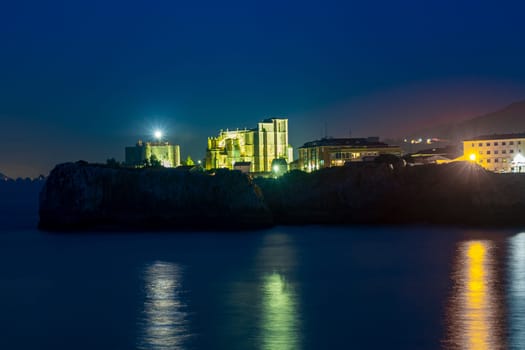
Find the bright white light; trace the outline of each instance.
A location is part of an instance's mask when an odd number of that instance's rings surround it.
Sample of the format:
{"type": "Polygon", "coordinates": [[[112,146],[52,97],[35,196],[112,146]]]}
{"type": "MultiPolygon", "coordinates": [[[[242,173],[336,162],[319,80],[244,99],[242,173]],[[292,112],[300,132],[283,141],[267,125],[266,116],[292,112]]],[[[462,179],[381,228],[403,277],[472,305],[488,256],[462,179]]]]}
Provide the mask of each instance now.
{"type": "Polygon", "coordinates": [[[279,166],[278,165],[274,165],[273,167],[273,171],[276,172],[280,171],[279,170],[279,166]]]}
{"type": "Polygon", "coordinates": [[[476,160],[476,156],[473,152],[472,154],[470,154],[469,158],[471,161],[475,161],[476,160]]]}
{"type": "Polygon", "coordinates": [[[154,137],[158,140],[160,140],[161,139],[163,135],[162,131],[158,130],[157,129],[154,133],[154,137]]]}
{"type": "Polygon", "coordinates": [[[525,157],[521,154],[517,153],[513,160],[514,163],[525,163],[525,157]]]}

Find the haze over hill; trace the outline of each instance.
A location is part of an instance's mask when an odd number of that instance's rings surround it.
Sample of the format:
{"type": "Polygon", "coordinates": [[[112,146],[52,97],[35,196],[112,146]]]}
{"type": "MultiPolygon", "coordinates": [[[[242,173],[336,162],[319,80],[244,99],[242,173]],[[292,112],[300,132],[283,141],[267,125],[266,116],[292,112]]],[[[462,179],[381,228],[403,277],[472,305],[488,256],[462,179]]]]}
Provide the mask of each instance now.
{"type": "Polygon", "coordinates": [[[443,124],[428,128],[422,129],[410,135],[414,137],[436,137],[457,142],[464,139],[488,134],[501,133],[516,133],[525,132],[525,100],[513,103],[500,110],[470,119],[458,122],[443,124]]]}

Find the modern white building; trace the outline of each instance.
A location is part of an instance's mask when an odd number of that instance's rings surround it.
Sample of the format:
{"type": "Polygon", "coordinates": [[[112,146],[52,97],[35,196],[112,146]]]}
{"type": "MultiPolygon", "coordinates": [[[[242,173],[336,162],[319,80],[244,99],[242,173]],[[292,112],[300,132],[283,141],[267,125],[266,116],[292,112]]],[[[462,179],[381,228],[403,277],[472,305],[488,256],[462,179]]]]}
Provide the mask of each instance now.
{"type": "Polygon", "coordinates": [[[496,172],[514,172],[525,173],[525,132],[518,134],[502,134],[484,135],[469,139],[463,141],[464,155],[464,160],[469,160],[478,164],[488,170],[496,172]]]}

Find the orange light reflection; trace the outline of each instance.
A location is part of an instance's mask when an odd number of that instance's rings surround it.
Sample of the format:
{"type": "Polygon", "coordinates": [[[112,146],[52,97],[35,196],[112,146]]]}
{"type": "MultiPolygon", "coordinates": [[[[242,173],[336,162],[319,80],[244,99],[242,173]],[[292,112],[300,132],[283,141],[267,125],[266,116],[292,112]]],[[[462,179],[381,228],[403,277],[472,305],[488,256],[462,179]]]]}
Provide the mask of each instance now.
{"type": "Polygon", "coordinates": [[[454,277],[455,281],[455,287],[449,306],[449,338],[446,342],[446,348],[476,350],[500,349],[505,347],[498,313],[500,299],[499,294],[495,288],[497,276],[495,265],[496,261],[492,252],[494,248],[493,242],[487,241],[468,241],[460,244],[454,277]]]}

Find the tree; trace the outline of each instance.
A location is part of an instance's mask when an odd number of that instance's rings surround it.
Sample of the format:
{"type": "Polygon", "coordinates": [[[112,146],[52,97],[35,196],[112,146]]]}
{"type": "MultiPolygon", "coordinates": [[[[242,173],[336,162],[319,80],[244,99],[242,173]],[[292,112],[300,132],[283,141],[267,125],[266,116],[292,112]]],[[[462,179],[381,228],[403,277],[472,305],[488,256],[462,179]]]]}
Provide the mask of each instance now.
{"type": "Polygon", "coordinates": [[[146,167],[157,168],[163,167],[161,161],[155,156],[157,155],[151,155],[150,158],[146,158],[143,163],[145,168],[146,167]]]}
{"type": "Polygon", "coordinates": [[[150,166],[156,168],[162,167],[162,163],[161,162],[156,156],[157,155],[151,155],[150,160],[150,166]]]}
{"type": "Polygon", "coordinates": [[[188,155],[187,159],[186,160],[183,164],[187,166],[194,166],[195,164],[191,157],[191,156],[188,155]]]}

